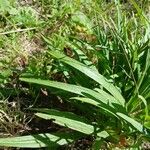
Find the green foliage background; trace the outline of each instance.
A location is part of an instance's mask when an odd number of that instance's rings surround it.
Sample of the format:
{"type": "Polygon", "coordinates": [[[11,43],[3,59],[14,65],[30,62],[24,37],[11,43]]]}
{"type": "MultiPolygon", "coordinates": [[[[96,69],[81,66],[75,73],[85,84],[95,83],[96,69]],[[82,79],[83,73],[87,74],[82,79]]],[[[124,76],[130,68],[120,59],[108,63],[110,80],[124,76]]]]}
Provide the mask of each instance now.
{"type": "Polygon", "coordinates": [[[118,148],[143,148],[143,143],[149,142],[150,130],[150,119],[149,112],[150,106],[149,102],[150,98],[150,43],[149,0],[136,1],[134,0],[122,1],[116,0],[112,1],[96,0],[61,0],[18,1],[10,0],[0,0],[0,102],[0,130],[2,133],[0,140],[0,146],[7,147],[18,147],[35,148],[44,147],[59,148],[63,145],[72,145],[80,139],[91,137],[89,149],[99,149],[103,148],[107,149],[118,148]],[[38,129],[40,131],[33,131],[36,124],[40,124],[45,119],[49,123],[45,131],[38,129]],[[56,126],[54,131],[50,132],[48,128],[52,124],[56,126]]]}

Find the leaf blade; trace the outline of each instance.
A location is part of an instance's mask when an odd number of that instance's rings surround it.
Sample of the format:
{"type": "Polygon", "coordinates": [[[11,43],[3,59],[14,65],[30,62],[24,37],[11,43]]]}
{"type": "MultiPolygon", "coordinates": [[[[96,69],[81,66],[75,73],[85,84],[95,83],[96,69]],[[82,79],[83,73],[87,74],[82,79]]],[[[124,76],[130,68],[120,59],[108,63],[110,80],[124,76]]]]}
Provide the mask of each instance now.
{"type": "Polygon", "coordinates": [[[71,133],[64,133],[52,134],[46,133],[44,134],[31,135],[16,137],[0,138],[0,146],[8,147],[12,147],[27,148],[34,148],[49,147],[53,147],[55,146],[69,144],[67,143],[71,142],[76,139],[80,137],[76,135],[71,133]]]}
{"type": "Polygon", "coordinates": [[[89,124],[85,119],[78,116],[72,113],[59,111],[51,109],[35,109],[39,112],[35,114],[35,115],[39,117],[47,120],[54,119],[54,121],[55,123],[65,127],[67,127],[74,130],[78,131],[85,134],[90,134],[94,133],[95,129],[94,126],[89,124]]]}
{"type": "Polygon", "coordinates": [[[50,51],[49,54],[63,62],[67,64],[80,71],[86,75],[100,84],[115,97],[122,106],[124,106],[125,102],[125,101],[121,94],[120,93],[111,83],[107,82],[106,78],[94,70],[90,68],[89,68],[85,65],[69,57],[67,57],[67,56],[55,51],[50,51]]]}

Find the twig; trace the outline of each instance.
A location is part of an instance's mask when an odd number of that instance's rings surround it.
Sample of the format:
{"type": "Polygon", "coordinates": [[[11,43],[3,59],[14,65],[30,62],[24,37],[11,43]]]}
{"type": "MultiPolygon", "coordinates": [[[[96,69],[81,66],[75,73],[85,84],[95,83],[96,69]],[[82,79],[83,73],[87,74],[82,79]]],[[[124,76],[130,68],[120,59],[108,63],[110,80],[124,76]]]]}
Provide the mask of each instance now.
{"type": "Polygon", "coordinates": [[[26,32],[27,31],[36,29],[36,27],[32,28],[28,28],[24,29],[19,29],[6,32],[1,32],[0,35],[13,34],[11,33],[22,32],[26,32]]]}

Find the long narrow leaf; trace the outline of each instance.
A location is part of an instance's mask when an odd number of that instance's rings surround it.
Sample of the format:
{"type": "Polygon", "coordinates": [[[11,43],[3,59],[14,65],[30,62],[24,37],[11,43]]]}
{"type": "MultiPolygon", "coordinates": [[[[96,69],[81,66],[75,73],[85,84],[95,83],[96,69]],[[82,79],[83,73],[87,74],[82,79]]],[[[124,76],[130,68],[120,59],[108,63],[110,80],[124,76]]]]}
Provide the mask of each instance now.
{"type": "Polygon", "coordinates": [[[142,133],[144,133],[144,129],[143,125],[136,121],[130,117],[124,114],[118,112],[117,115],[119,116],[129,123],[135,128],[142,133]]]}
{"type": "Polygon", "coordinates": [[[83,103],[91,104],[91,105],[104,109],[102,110],[106,110],[107,113],[108,111],[108,113],[113,115],[113,116],[117,117],[117,115],[110,110],[100,107],[102,106],[96,101],[95,101],[92,99],[87,98],[83,97],[73,97],[69,99],[73,99],[79,101],[83,103]]]}
{"type": "Polygon", "coordinates": [[[60,82],[45,80],[29,78],[20,78],[21,81],[25,81],[26,82],[38,84],[47,86],[52,87],[63,90],[69,92],[81,95],[82,96],[87,97],[94,100],[95,101],[99,102],[99,105],[104,108],[109,110],[110,112],[110,109],[113,113],[114,112],[118,110],[120,110],[125,111],[125,107],[124,109],[117,100],[113,99],[109,99],[109,97],[104,96],[106,95],[104,91],[103,90],[104,94],[101,94],[93,90],[79,86],[74,85],[60,82]]]}
{"type": "Polygon", "coordinates": [[[108,82],[107,82],[106,78],[92,69],[87,67],[87,66],[75,60],[60,53],[55,51],[50,51],[49,54],[63,62],[71,66],[80,71],[86,75],[100,84],[108,91],[119,101],[122,106],[124,106],[125,101],[121,94],[120,93],[117,89],[117,88],[112,85],[114,84],[112,84],[108,82]]]}
{"type": "Polygon", "coordinates": [[[46,134],[30,135],[17,137],[1,138],[0,139],[0,146],[7,147],[17,147],[22,148],[20,147],[27,148],[33,148],[50,147],[54,147],[56,146],[68,144],[68,143],[73,141],[80,137],[81,135],[80,136],[76,134],[70,133],[62,133],[54,134],[44,133],[46,134]]]}
{"type": "Polygon", "coordinates": [[[47,120],[54,119],[54,121],[55,123],[65,127],[67,127],[74,130],[78,131],[85,134],[93,134],[98,133],[99,136],[106,137],[110,135],[106,132],[103,132],[103,134],[101,133],[100,135],[99,130],[100,130],[99,128],[95,128],[94,126],[90,124],[83,118],[72,113],[59,111],[50,109],[37,109],[35,110],[40,111],[37,113],[36,112],[36,116],[43,118],[47,120]],[[40,112],[41,112],[40,114],[39,112],[40,112]]]}
{"type": "Polygon", "coordinates": [[[47,120],[54,119],[53,123],[54,122],[62,126],[70,128],[77,131],[81,132],[85,134],[90,134],[94,133],[94,126],[91,125],[87,123],[86,122],[84,119],[72,113],[59,111],[50,109],[37,109],[38,113],[34,114],[37,116],[43,118],[47,120]]]}

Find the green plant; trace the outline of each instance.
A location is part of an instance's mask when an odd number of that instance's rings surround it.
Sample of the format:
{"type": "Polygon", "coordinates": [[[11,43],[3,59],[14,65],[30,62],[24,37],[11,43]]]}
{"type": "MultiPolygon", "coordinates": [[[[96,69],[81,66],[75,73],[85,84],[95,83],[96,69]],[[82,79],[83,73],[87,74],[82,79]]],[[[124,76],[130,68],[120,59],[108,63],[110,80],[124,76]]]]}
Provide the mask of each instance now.
{"type": "MultiPolygon", "coordinates": [[[[16,10],[13,5],[6,1],[5,7],[0,4],[0,10],[3,8],[1,20],[6,23],[6,28],[0,34],[5,35],[0,39],[1,47],[1,51],[0,56],[3,60],[0,65],[2,71],[0,74],[0,88],[2,103],[7,106],[4,100],[9,96],[18,98],[17,105],[20,105],[22,93],[30,97],[30,107],[27,103],[27,108],[35,106],[36,108],[26,109],[35,113],[37,118],[42,118],[46,120],[50,120],[64,128],[70,128],[61,133],[52,134],[46,133],[38,134],[40,131],[35,135],[33,134],[25,136],[0,139],[0,145],[8,147],[50,147],[62,145],[91,136],[93,142],[92,149],[98,149],[103,146],[108,149],[117,148],[139,148],[143,141],[149,140],[149,130],[150,126],[149,122],[150,76],[149,28],[150,28],[148,17],[146,10],[148,1],[144,1],[138,5],[135,0],[130,0],[130,3],[117,0],[108,4],[103,1],[75,1],[69,2],[65,0],[60,2],[56,0],[52,1],[48,1],[42,0],[37,3],[41,4],[39,16],[36,7],[24,6],[16,10]],[[40,49],[49,49],[38,53],[25,53],[24,49],[31,50],[35,50],[31,40],[33,35],[44,38],[45,45],[40,49]],[[50,106],[46,105],[47,108],[41,108],[39,103],[45,100],[44,96],[41,101],[39,97],[41,92],[49,96],[45,97],[51,100],[51,98],[57,109],[52,105],[50,106]],[[27,31],[26,38],[22,40],[16,28],[25,27],[39,27],[31,33],[30,28],[21,31],[27,31]],[[53,97],[49,97],[51,93],[55,94],[64,106],[63,110],[57,104],[53,97]],[[13,63],[17,55],[27,63],[20,67],[18,63],[13,63]],[[11,84],[11,92],[7,92],[11,84]],[[15,29],[9,32],[10,27],[15,29]],[[72,107],[69,110],[66,104],[72,107]],[[22,47],[25,45],[31,45],[28,47],[22,47]],[[127,10],[133,11],[128,14],[127,10]],[[19,81],[18,76],[22,76],[19,81]],[[26,144],[30,139],[30,144],[26,144]],[[63,51],[66,55],[62,55],[63,51]]],[[[8,111],[9,108],[1,106],[2,111],[1,119],[8,125],[5,120],[6,116],[10,117],[8,111]]],[[[20,112],[16,111],[21,117],[22,109],[20,112]]],[[[4,27],[4,23],[0,26],[4,27]]],[[[17,118],[14,122],[18,122],[17,118]]]]}
{"type": "MultiPolygon", "coordinates": [[[[37,111],[36,116],[46,119],[54,119],[54,123],[64,126],[87,135],[93,135],[97,140],[98,138],[100,143],[110,136],[114,136],[116,130],[118,130],[116,137],[122,135],[122,134],[126,137],[136,132],[140,133],[144,136],[149,136],[148,130],[140,123],[135,120],[127,113],[126,108],[126,104],[124,99],[118,90],[101,75],[95,70],[89,68],[85,65],[75,60],[57,52],[49,52],[52,56],[56,58],[60,61],[78,70],[102,86],[94,89],[90,89],[80,86],[74,85],[53,81],[44,80],[28,78],[20,78],[20,80],[25,82],[32,83],[55,88],[59,89],[76,94],[78,97],[72,97],[67,101],[71,101],[75,100],[82,106],[82,110],[84,113],[88,113],[86,109],[87,105],[90,109],[90,113],[94,117],[88,121],[87,120],[86,116],[81,117],[72,113],[67,112],[63,112],[50,109],[34,109],[32,110],[37,111]],[[108,127],[107,125],[108,121],[105,125],[99,119],[105,116],[109,121],[108,127]]],[[[7,138],[5,144],[4,139],[0,139],[3,140],[2,146],[7,146],[7,138]]],[[[10,141],[9,146],[17,146],[15,143],[11,142],[10,141]]]]}

